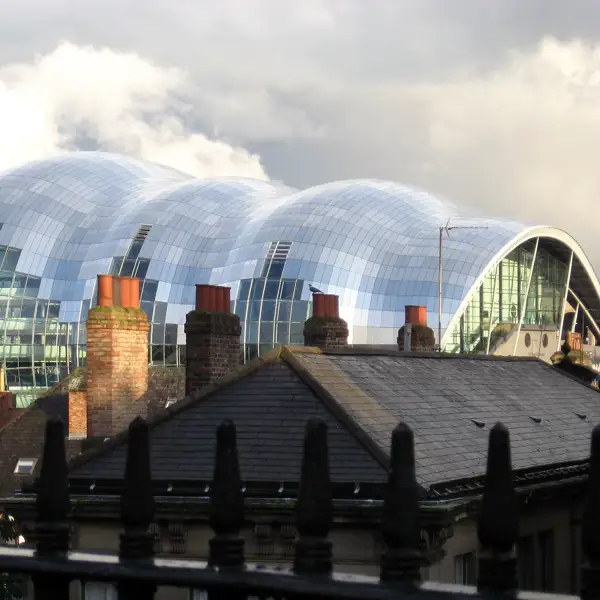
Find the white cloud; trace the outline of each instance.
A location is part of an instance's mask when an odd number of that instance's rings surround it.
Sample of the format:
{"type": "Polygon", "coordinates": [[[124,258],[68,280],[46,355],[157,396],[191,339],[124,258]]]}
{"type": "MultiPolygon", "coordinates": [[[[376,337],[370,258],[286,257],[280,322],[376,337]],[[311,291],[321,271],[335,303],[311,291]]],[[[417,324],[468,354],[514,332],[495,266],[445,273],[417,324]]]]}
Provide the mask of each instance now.
{"type": "Polygon", "coordinates": [[[600,190],[600,45],[585,44],[579,41],[563,42],[547,37],[531,49],[510,52],[503,64],[485,73],[464,72],[441,80],[402,82],[396,80],[376,81],[369,85],[332,81],[323,105],[327,107],[327,137],[342,148],[332,162],[346,177],[353,171],[361,175],[370,174],[421,186],[449,197],[466,207],[476,207],[491,216],[501,216],[564,228],[579,240],[596,264],[600,264],[600,252],[597,248],[596,215],[600,190]],[[340,110],[338,101],[345,96],[344,110],[340,110]]]}
{"type": "MultiPolygon", "coordinates": [[[[577,238],[598,265],[600,250],[596,250],[595,209],[600,187],[596,156],[600,154],[600,45],[548,38],[539,41],[540,31],[559,30],[571,12],[553,20],[528,19],[523,4],[512,0],[497,4],[506,12],[505,18],[483,11],[478,21],[465,9],[458,16],[435,1],[382,1],[378,12],[358,0],[309,0],[292,8],[264,0],[225,0],[221,3],[183,0],[166,16],[160,0],[150,0],[137,8],[139,25],[134,32],[121,23],[105,26],[120,5],[114,1],[94,4],[94,11],[71,16],[70,0],[64,0],[64,13],[48,9],[54,28],[66,39],[93,41],[98,47],[134,48],[137,54],[64,44],[32,62],[0,67],[0,168],[74,147],[82,135],[103,148],[141,156],[201,175],[230,174],[264,176],[263,163],[271,175],[302,187],[328,179],[373,176],[415,184],[487,213],[562,227],[577,238]],[[516,28],[501,25],[522,14],[516,28]],[[179,65],[186,70],[162,68],[157,64],[179,65]],[[260,160],[242,148],[257,149],[260,160]],[[214,133],[219,143],[201,134],[214,133]]],[[[26,30],[29,10],[19,8],[23,20],[0,18],[0,29],[26,30]]],[[[30,36],[46,36],[45,48],[53,48],[58,34],[45,25],[42,33],[31,25],[30,36]]],[[[573,21],[560,35],[567,40],[591,28],[573,21]]],[[[6,36],[0,36],[0,46],[5,57],[6,36]]]]}
{"type": "Polygon", "coordinates": [[[600,259],[595,242],[597,228],[594,217],[600,192],[600,171],[597,158],[600,154],[600,47],[577,42],[563,43],[545,38],[533,52],[515,52],[509,64],[486,76],[460,80],[448,85],[425,87],[417,91],[427,109],[427,153],[431,169],[422,177],[432,184],[490,212],[514,216],[543,224],[550,224],[567,229],[580,239],[596,260],[600,259]]]}
{"type": "Polygon", "coordinates": [[[258,157],[241,148],[210,139],[201,133],[190,131],[185,119],[191,107],[181,100],[187,84],[186,72],[176,69],[162,68],[134,54],[63,43],[50,53],[36,58],[33,62],[7,65],[0,68],[0,130],[2,137],[0,148],[0,170],[78,147],[78,140],[84,138],[100,149],[129,154],[168,165],[201,177],[232,175],[267,178],[258,157]]]}

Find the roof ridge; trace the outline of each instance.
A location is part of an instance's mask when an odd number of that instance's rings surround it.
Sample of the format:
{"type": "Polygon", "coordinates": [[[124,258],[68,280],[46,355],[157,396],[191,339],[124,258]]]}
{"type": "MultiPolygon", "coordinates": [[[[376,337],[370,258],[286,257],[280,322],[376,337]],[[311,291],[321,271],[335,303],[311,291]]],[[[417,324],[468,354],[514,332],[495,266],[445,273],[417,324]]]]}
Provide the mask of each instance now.
{"type": "Polygon", "coordinates": [[[18,414],[14,418],[9,421],[3,426],[0,429],[0,436],[10,427],[14,424],[16,424],[23,419],[25,415],[29,412],[35,407],[37,407],[38,402],[41,398],[38,398],[31,403],[31,404],[24,408],[20,410],[18,414]]]}
{"type": "Polygon", "coordinates": [[[326,356],[327,352],[317,348],[294,346],[282,346],[281,357],[292,369],[299,378],[307,385],[330,412],[382,467],[387,470],[389,463],[389,458],[373,440],[360,424],[348,413],[326,386],[319,381],[299,360],[297,354],[320,354],[326,356]]]}
{"type": "MultiPolygon", "coordinates": [[[[248,362],[239,366],[229,374],[221,376],[215,381],[199,390],[192,393],[179,400],[170,406],[159,409],[154,416],[146,419],[149,428],[153,428],[173,418],[180,413],[215,394],[223,388],[236,383],[245,377],[257,371],[266,365],[274,363],[281,359],[282,345],[271,351],[248,362]]],[[[87,462],[102,455],[126,442],[129,435],[128,427],[112,437],[101,445],[91,449],[73,458],[69,463],[69,472],[87,462]]]]}
{"type": "Polygon", "coordinates": [[[68,393],[71,389],[71,384],[74,378],[78,377],[86,373],[86,367],[77,367],[65,377],[59,381],[53,386],[40,395],[36,400],[36,401],[41,398],[53,396],[62,393],[68,393]]]}
{"type": "MultiPolygon", "coordinates": [[[[471,360],[495,362],[544,362],[539,357],[531,356],[510,356],[496,355],[474,354],[458,354],[442,352],[408,351],[391,350],[384,349],[363,347],[359,348],[347,347],[342,348],[332,348],[323,350],[323,354],[338,355],[363,356],[389,356],[403,358],[421,358],[441,360],[471,360]]],[[[297,351],[295,346],[293,352],[297,351]]]]}
{"type": "MultiPolygon", "coordinates": [[[[553,364],[546,363],[545,361],[541,361],[544,366],[550,368],[553,372],[558,373],[587,388],[588,389],[598,393],[600,393],[600,389],[595,388],[594,386],[573,374],[560,368],[553,364]]],[[[596,369],[591,369],[594,371],[596,369]]],[[[600,371],[598,374],[600,375],[600,371]]]]}

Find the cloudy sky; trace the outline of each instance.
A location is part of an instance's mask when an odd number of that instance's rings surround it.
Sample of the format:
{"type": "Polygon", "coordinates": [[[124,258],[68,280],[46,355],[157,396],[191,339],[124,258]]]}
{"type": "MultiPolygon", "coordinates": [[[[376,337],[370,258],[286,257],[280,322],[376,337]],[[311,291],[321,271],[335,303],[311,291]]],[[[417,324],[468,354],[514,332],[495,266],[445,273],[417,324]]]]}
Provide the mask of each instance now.
{"type": "Polygon", "coordinates": [[[559,226],[575,234],[599,269],[600,253],[595,215],[600,204],[600,2],[596,0],[336,0],[176,0],[23,0],[0,3],[0,169],[69,149],[101,149],[124,152],[165,163],[200,176],[236,174],[277,179],[301,187],[339,178],[378,177],[419,186],[451,198],[468,210],[559,226]]]}

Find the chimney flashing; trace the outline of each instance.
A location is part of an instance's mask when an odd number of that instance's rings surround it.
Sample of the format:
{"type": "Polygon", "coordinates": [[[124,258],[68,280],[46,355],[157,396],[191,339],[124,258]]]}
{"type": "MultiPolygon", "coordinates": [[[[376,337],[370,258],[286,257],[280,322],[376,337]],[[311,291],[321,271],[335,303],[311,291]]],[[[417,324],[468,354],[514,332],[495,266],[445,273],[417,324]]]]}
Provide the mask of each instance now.
{"type": "Polygon", "coordinates": [[[404,348],[409,348],[409,350],[412,346],[412,323],[409,322],[405,324],[404,329],[404,348]]]}

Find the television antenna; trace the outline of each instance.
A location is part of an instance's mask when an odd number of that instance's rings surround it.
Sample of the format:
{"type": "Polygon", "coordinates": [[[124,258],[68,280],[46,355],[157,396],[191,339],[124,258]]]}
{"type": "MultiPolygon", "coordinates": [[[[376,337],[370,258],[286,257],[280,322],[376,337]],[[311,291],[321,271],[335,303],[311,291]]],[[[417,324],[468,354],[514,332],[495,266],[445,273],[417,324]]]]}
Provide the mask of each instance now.
{"type": "Polygon", "coordinates": [[[439,265],[438,292],[439,296],[438,317],[438,352],[442,351],[441,339],[442,325],[442,313],[443,291],[443,239],[445,233],[449,238],[451,230],[460,229],[488,229],[488,226],[484,225],[479,226],[475,225],[450,225],[450,217],[445,225],[438,228],[439,230],[439,265]]]}

